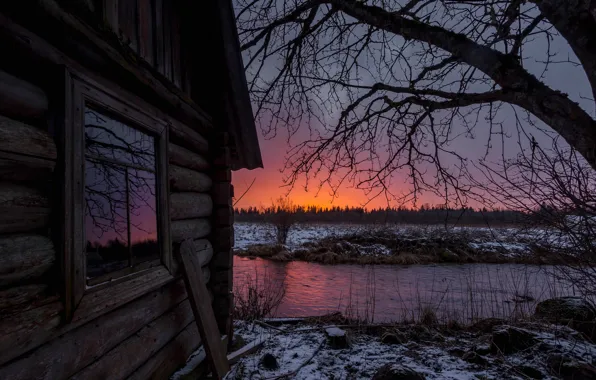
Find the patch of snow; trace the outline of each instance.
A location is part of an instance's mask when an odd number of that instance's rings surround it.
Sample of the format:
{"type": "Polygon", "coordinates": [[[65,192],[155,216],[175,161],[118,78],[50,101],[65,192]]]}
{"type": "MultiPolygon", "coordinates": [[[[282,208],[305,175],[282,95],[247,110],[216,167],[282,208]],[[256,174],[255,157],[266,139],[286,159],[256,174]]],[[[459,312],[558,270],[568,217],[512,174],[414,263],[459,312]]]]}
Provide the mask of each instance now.
{"type": "Polygon", "coordinates": [[[335,327],[329,327],[325,329],[326,334],[331,337],[341,337],[345,336],[346,332],[343,330],[339,328],[335,327]]]}

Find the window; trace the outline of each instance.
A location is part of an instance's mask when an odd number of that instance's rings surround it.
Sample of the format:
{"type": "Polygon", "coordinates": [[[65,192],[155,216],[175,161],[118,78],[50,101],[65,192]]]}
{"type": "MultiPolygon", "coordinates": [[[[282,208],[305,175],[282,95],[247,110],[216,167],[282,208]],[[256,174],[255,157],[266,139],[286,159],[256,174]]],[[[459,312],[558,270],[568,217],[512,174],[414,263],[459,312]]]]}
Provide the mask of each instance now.
{"type": "Polygon", "coordinates": [[[66,73],[67,90],[64,135],[64,225],[63,229],[66,314],[69,319],[77,313],[77,305],[85,303],[85,310],[93,309],[94,300],[110,299],[110,307],[114,307],[173,279],[171,249],[169,234],[167,163],[167,120],[158,111],[135,96],[100,85],[86,77],[66,73]],[[108,292],[104,298],[96,292],[108,292]]]}
{"type": "Polygon", "coordinates": [[[87,105],[84,112],[85,170],[85,210],[86,270],[87,284],[92,285],[145,268],[159,264],[160,252],[158,241],[156,198],[156,155],[155,138],[113,118],[98,110],[87,105]]]}

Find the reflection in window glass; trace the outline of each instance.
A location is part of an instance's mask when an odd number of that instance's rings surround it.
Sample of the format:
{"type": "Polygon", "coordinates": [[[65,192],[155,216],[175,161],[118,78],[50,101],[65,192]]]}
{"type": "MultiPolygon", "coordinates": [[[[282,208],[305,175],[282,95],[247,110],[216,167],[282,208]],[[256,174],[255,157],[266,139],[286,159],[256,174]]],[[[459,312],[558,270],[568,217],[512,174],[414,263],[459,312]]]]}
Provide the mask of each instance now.
{"type": "Polygon", "coordinates": [[[138,264],[148,261],[159,259],[160,255],[157,237],[155,156],[155,141],[153,137],[109,117],[88,107],[85,111],[85,223],[87,266],[87,278],[94,278],[118,271],[123,275],[135,269],[138,264]]]}

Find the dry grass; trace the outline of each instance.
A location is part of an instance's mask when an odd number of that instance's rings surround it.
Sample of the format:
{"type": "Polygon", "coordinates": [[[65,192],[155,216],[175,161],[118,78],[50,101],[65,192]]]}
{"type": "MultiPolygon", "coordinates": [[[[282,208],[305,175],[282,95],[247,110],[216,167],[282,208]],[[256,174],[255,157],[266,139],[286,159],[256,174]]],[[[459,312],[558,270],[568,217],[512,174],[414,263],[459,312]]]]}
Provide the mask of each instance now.
{"type": "Polygon", "coordinates": [[[234,301],[233,316],[235,319],[251,321],[274,316],[285,295],[285,288],[272,278],[267,272],[260,274],[255,271],[255,276],[246,276],[245,281],[241,284],[235,283],[233,292],[234,296],[234,301]]]}

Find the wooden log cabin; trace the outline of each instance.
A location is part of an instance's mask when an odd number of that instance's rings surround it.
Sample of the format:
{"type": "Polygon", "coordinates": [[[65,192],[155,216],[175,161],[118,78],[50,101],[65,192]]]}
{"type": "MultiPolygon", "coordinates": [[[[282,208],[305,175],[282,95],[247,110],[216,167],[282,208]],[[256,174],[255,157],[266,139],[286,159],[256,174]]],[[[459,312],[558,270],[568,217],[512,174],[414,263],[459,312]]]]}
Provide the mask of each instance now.
{"type": "Polygon", "coordinates": [[[231,169],[262,167],[260,152],[245,79],[231,0],[23,0],[1,2],[0,14],[0,379],[167,379],[202,343],[176,258],[181,241],[192,239],[208,288],[221,337],[230,331],[233,228],[231,169]]]}

